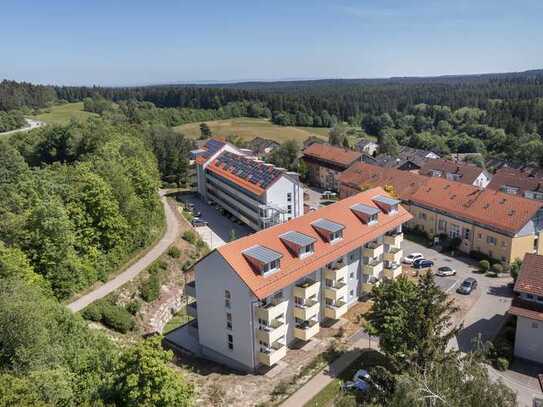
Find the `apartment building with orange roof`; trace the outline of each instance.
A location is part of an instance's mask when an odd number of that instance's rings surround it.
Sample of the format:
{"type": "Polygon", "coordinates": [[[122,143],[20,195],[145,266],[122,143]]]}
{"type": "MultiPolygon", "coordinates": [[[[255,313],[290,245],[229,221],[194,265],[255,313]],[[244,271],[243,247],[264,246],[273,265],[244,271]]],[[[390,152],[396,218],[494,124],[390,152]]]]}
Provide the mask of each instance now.
{"type": "Polygon", "coordinates": [[[413,217],[381,188],[374,188],[291,220],[229,243],[213,251],[194,265],[195,281],[186,287],[186,294],[196,299],[186,309],[196,320],[186,329],[191,329],[197,345],[192,351],[204,357],[240,370],[255,371],[275,365],[286,355],[288,346],[295,342],[308,342],[319,332],[321,323],[339,319],[362,297],[383,280],[396,278],[401,272],[401,259],[402,225],[413,217]]]}
{"type": "Polygon", "coordinates": [[[298,174],[269,164],[250,155],[250,151],[238,148],[219,139],[210,139],[203,148],[193,152],[196,169],[198,192],[204,201],[214,203],[250,227],[254,230],[260,230],[291,219],[303,215],[304,211],[303,203],[304,197],[303,187],[299,180],[298,174]]]}
{"type": "Polygon", "coordinates": [[[461,238],[459,249],[466,253],[478,252],[506,263],[523,258],[526,253],[534,253],[543,254],[543,202],[533,200],[488,189],[482,189],[474,186],[437,177],[427,177],[398,170],[361,163],[354,165],[338,177],[341,199],[372,187],[381,186],[396,195],[414,217],[406,226],[424,232],[431,238],[444,234],[450,238],[461,238]]]}

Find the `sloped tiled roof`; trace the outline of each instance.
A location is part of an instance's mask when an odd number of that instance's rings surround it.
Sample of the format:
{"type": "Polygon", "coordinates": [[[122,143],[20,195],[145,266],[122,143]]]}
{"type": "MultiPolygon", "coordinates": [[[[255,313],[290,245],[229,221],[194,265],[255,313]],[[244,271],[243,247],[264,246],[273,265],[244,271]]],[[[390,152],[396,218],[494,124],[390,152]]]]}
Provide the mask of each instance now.
{"type": "Polygon", "coordinates": [[[418,172],[422,175],[432,176],[432,171],[441,171],[442,173],[441,177],[446,179],[447,173],[459,175],[458,183],[459,182],[472,185],[480,174],[485,171],[483,169],[474,165],[470,164],[461,163],[443,159],[435,159],[431,160],[427,160],[418,172]]]}
{"type": "Polygon", "coordinates": [[[362,153],[351,150],[338,147],[323,143],[324,144],[315,143],[303,150],[303,155],[306,157],[310,157],[315,159],[329,162],[336,165],[345,167],[346,168],[354,162],[360,159],[362,153]]]}
{"type": "Polygon", "coordinates": [[[257,298],[262,299],[291,284],[334,260],[338,257],[344,255],[407,221],[413,217],[401,206],[398,212],[392,215],[387,215],[381,212],[378,216],[378,222],[374,225],[364,224],[352,210],[351,206],[360,203],[373,207],[377,207],[371,199],[376,196],[386,194],[381,188],[374,188],[291,220],[221,246],[217,250],[235,271],[257,298]],[[256,245],[265,247],[281,254],[280,270],[268,276],[263,276],[252,268],[250,264],[242,254],[243,251],[256,245]],[[315,239],[314,253],[304,258],[299,258],[285,246],[280,237],[290,231],[295,231],[315,239]],[[334,244],[325,241],[312,225],[317,219],[326,219],[344,226],[342,239],[334,244]]]}
{"type": "Polygon", "coordinates": [[[527,253],[524,258],[519,274],[514,287],[514,292],[521,292],[539,296],[543,296],[543,256],[534,254],[527,253]]]}
{"type": "Polygon", "coordinates": [[[495,190],[500,190],[502,187],[507,186],[519,188],[518,196],[519,195],[523,196],[525,191],[532,191],[543,192],[543,177],[530,176],[530,175],[521,171],[508,168],[497,170],[487,188],[495,190]]]}

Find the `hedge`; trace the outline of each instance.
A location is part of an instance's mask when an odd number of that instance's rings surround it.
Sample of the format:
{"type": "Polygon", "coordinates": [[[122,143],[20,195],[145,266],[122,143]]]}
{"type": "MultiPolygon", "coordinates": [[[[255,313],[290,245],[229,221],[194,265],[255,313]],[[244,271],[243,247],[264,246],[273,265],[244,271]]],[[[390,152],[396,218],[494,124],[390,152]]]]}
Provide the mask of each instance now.
{"type": "Polygon", "coordinates": [[[131,314],[124,308],[113,304],[105,304],[102,308],[102,321],[106,326],[115,330],[122,333],[125,333],[133,329],[135,324],[131,314]]]}

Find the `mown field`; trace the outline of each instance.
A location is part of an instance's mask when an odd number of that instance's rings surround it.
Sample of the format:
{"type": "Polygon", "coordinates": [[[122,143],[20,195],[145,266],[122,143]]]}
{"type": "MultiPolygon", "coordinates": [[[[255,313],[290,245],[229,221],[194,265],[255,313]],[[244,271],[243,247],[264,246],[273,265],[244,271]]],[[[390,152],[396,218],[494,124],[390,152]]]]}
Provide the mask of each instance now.
{"type": "MultiPolygon", "coordinates": [[[[211,121],[206,122],[212,131],[213,135],[226,137],[230,135],[236,135],[246,140],[250,140],[258,136],[264,138],[272,139],[280,143],[293,139],[301,143],[311,136],[316,136],[326,140],[328,139],[328,128],[298,127],[289,127],[274,125],[269,120],[254,118],[236,118],[234,119],[211,121]]],[[[200,136],[200,123],[191,123],[175,127],[174,130],[183,134],[188,137],[197,138],[200,136]]]]}
{"type": "Polygon", "coordinates": [[[31,117],[31,118],[45,122],[48,124],[59,125],[64,125],[68,123],[73,119],[77,121],[84,121],[91,117],[97,116],[96,114],[83,111],[83,102],[78,102],[76,103],[69,103],[60,105],[56,105],[42,110],[42,113],[31,117]]]}

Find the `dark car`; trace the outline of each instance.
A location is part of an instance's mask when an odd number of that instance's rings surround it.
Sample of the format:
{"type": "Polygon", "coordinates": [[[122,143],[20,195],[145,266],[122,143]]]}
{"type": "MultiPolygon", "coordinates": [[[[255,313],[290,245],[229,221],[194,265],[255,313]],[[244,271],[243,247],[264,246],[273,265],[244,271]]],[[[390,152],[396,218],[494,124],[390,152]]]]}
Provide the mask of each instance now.
{"type": "Polygon", "coordinates": [[[430,268],[431,267],[434,265],[434,262],[430,260],[424,259],[418,259],[413,262],[413,268],[418,269],[430,268]]]}
{"type": "Polygon", "coordinates": [[[475,290],[477,286],[477,282],[474,278],[470,277],[467,277],[457,289],[456,292],[462,294],[468,295],[469,294],[474,290],[475,290]]]}

